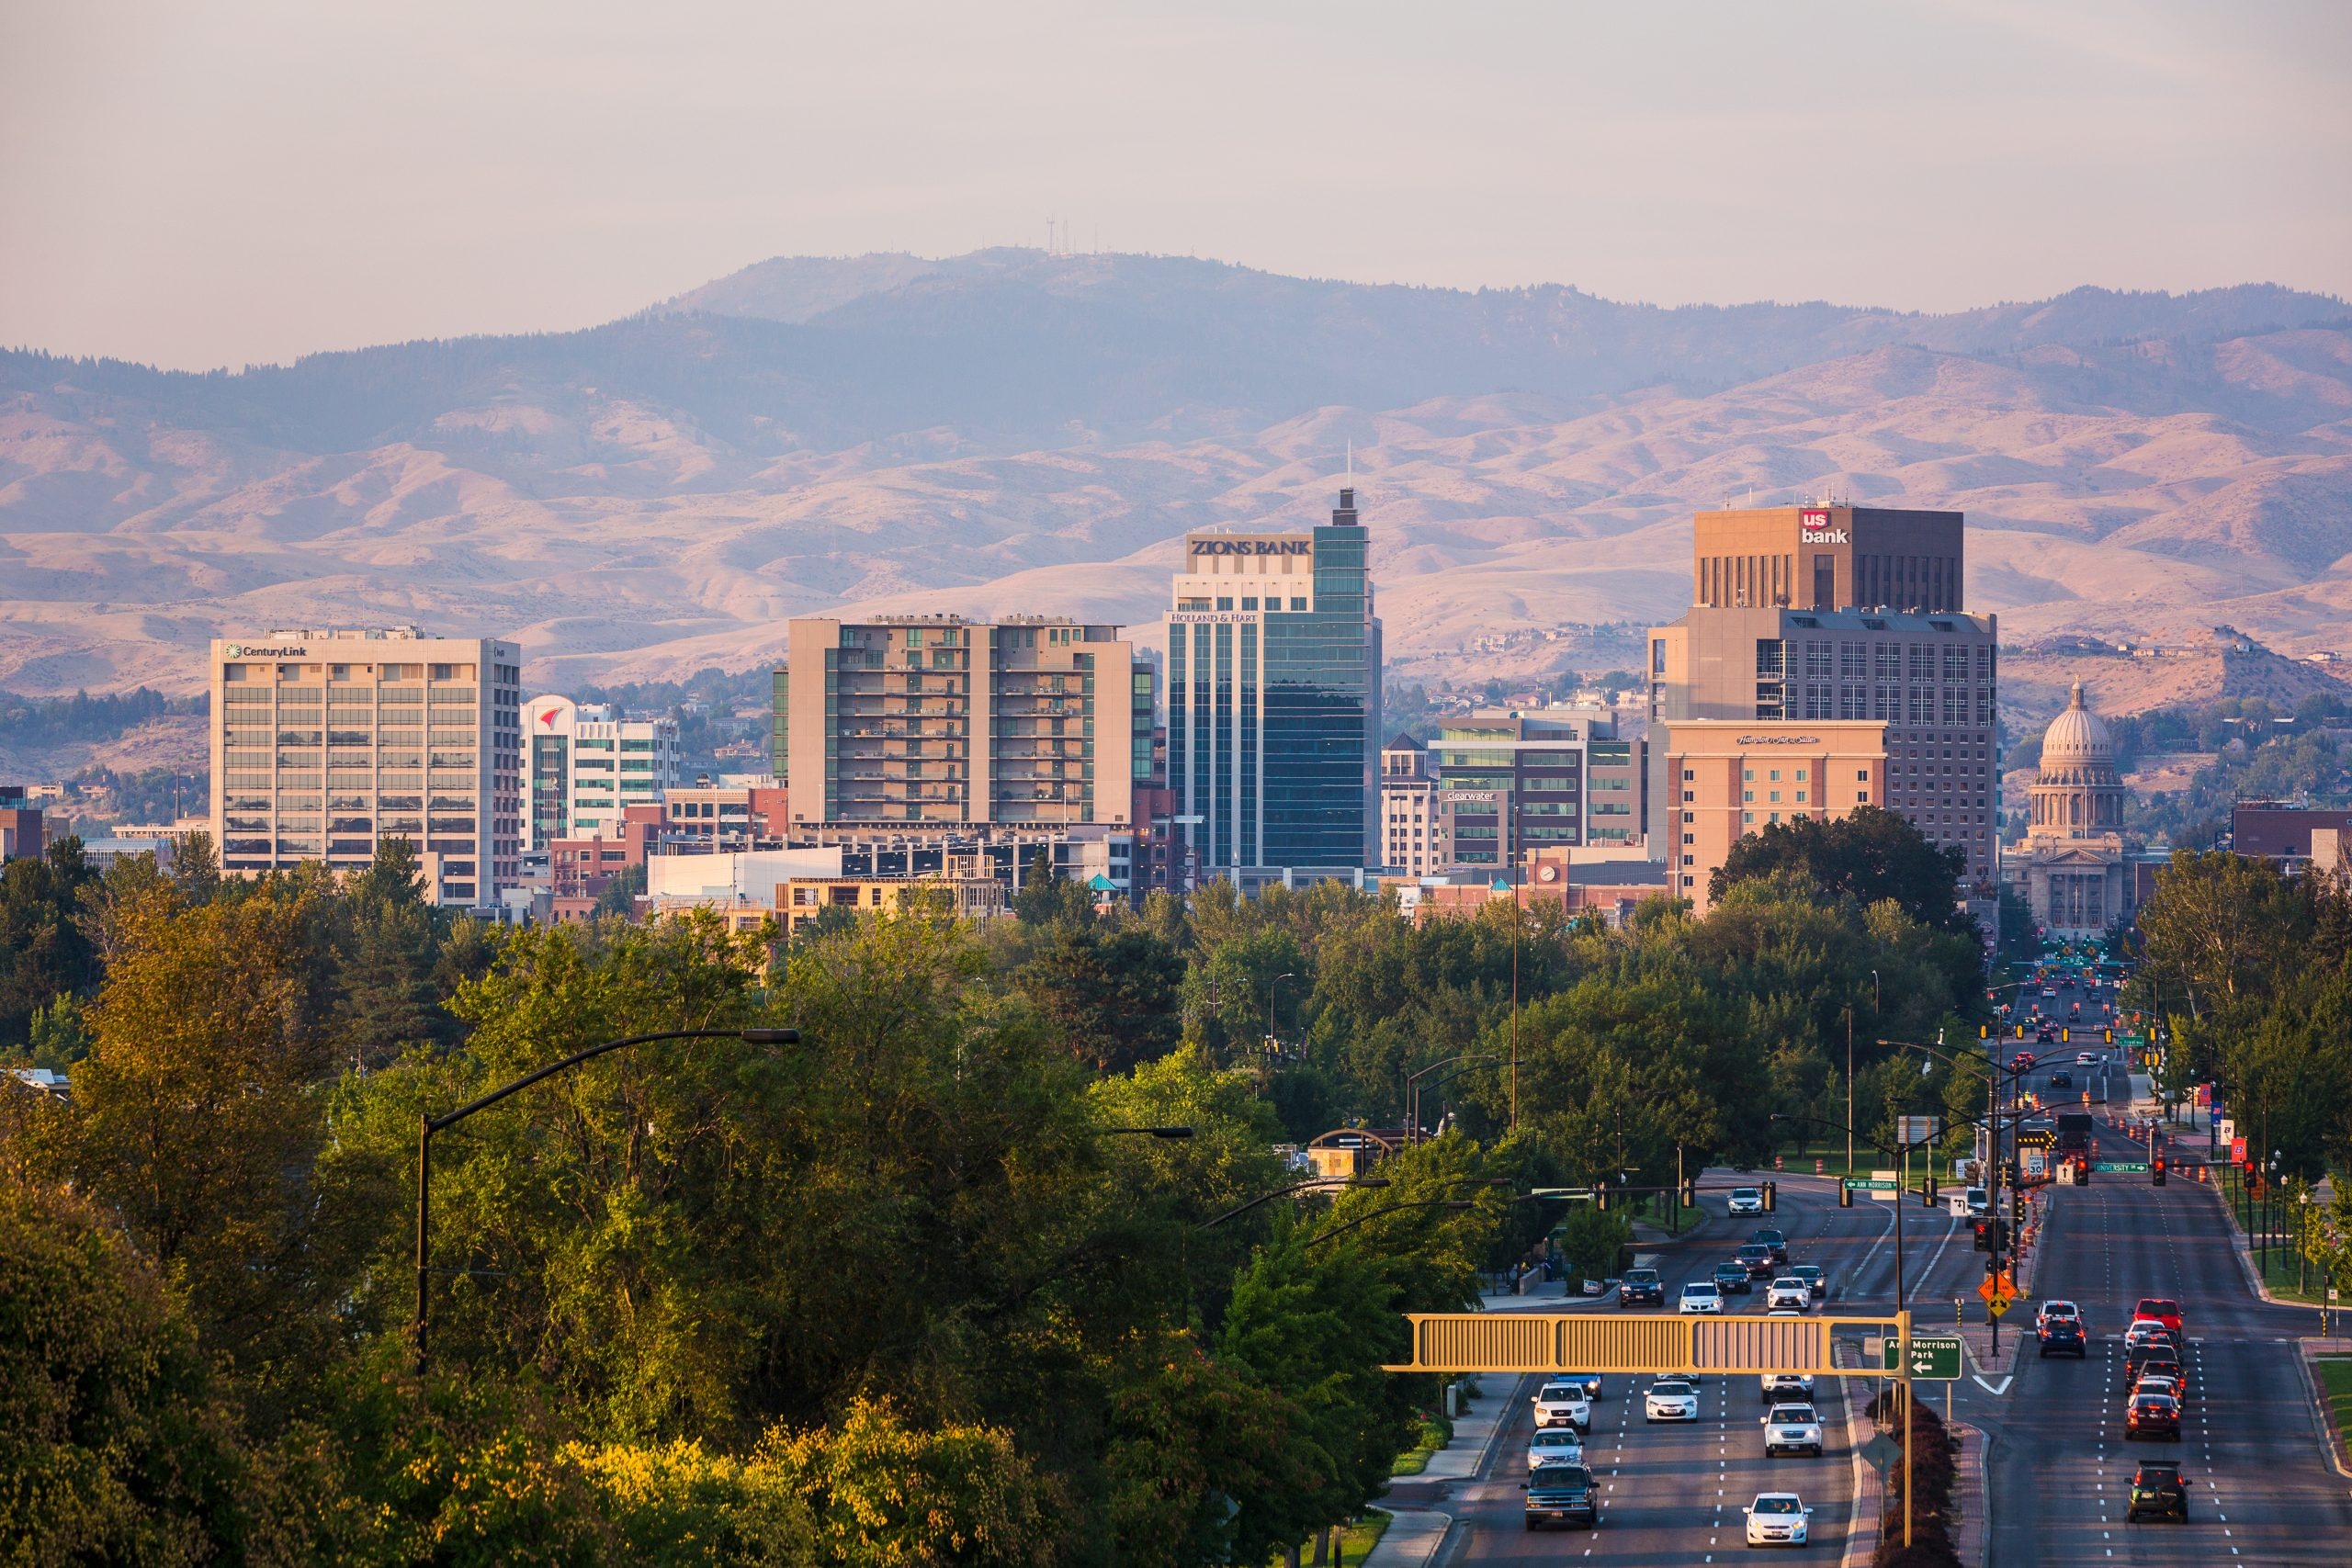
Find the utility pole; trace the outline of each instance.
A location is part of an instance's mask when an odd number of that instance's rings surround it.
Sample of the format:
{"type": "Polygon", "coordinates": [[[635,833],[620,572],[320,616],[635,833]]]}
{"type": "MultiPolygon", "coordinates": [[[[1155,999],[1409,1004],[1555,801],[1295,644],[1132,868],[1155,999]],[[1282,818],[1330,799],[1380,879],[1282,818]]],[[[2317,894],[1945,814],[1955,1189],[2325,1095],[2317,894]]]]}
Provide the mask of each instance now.
{"type": "Polygon", "coordinates": [[[1518,1125],[1519,1099],[1517,1034],[1520,987],[1519,972],[1521,905],[1518,868],[1514,867],[1513,884],[1512,984],[1510,1032],[1510,1131],[1515,1134],[1518,1125]]]}
{"type": "Polygon", "coordinates": [[[1847,1128],[1846,1175],[1850,1178],[1853,1170],[1853,1135],[1854,1107],[1853,1091],[1854,1057],[1853,1032],[1854,1009],[1850,1001],[1846,1010],[1847,1017],[1846,1111],[1845,1121],[1847,1128]]]}

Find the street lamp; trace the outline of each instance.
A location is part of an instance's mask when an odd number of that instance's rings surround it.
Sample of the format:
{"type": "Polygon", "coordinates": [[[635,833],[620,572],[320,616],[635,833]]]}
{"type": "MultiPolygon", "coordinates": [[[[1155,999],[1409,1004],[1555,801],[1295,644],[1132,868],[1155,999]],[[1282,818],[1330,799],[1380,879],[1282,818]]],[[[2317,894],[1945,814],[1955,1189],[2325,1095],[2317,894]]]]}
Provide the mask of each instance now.
{"type": "Polygon", "coordinates": [[[416,1180],[415,1293],[412,1335],[415,1369],[422,1375],[427,1363],[431,1143],[434,1134],[547,1078],[609,1053],[642,1043],[670,1040],[737,1039],[752,1044],[779,1045],[798,1043],[799,1031],[792,1028],[751,1027],[737,1029],[697,1029],[655,1032],[611,1040],[565,1056],[439,1116],[421,1111],[416,1180]]]}
{"type": "Polygon", "coordinates": [[[1474,1201],[1464,1200],[1430,1200],[1396,1204],[1378,1209],[1339,1226],[1325,1231],[1310,1238],[1304,1246],[1310,1247],[1377,1219],[1409,1210],[1438,1208],[1452,1211],[1464,1211],[1476,1207],[1474,1201]]]}
{"type": "Polygon", "coordinates": [[[1275,1005],[1276,990],[1281,981],[1296,977],[1296,972],[1286,972],[1273,977],[1269,984],[1269,1009],[1267,1027],[1270,1043],[1279,1043],[1279,1037],[1275,1005]]]}
{"type": "Polygon", "coordinates": [[[1311,1190],[1329,1190],[1337,1188],[1385,1188],[1392,1184],[1388,1179],[1374,1177],[1345,1179],[1339,1180],[1319,1177],[1310,1180],[1295,1184],[1268,1192],[1201,1224],[1200,1229],[1213,1228],[1274,1199],[1311,1190]]]}
{"type": "Polygon", "coordinates": [[[1419,1079],[1439,1068],[1457,1063],[1475,1063],[1490,1062],[1501,1059],[1498,1054],[1459,1054],[1430,1064],[1406,1077],[1407,1093],[1407,1135],[1408,1143],[1419,1142],[1419,1079]]]}

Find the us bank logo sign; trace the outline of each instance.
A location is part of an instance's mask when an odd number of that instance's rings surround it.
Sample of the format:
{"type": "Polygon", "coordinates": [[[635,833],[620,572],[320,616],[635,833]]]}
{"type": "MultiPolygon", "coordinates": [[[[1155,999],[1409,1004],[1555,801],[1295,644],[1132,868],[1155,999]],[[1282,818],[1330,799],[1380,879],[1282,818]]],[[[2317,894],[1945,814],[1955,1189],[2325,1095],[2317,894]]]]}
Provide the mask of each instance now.
{"type": "Polygon", "coordinates": [[[1801,543],[1843,545],[1849,542],[1849,531],[1831,527],[1831,514],[1826,509],[1806,509],[1801,512],[1801,543]]]}

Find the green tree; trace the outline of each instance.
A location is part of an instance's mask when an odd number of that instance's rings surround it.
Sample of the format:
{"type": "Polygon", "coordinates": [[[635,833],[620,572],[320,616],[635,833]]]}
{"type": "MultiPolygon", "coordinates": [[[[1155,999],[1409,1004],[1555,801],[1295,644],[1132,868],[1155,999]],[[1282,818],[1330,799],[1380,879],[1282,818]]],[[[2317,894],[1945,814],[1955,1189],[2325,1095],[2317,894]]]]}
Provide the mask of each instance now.
{"type": "Polygon", "coordinates": [[[0,1182],[0,1538],[12,1562],[190,1564],[213,1560],[234,1529],[236,1467],[233,1436],[213,1399],[205,1356],[170,1290],[92,1202],[67,1189],[0,1182]]]}
{"type": "Polygon", "coordinates": [[[85,994],[95,988],[100,972],[96,955],[77,918],[80,888],[92,878],[78,838],[68,837],[51,843],[42,858],[21,857],[0,867],[0,1048],[25,1044],[33,1012],[63,995],[85,994]]]}
{"type": "Polygon", "coordinates": [[[1090,925],[1095,918],[1093,896],[1084,883],[1063,877],[1056,871],[1049,852],[1040,846],[1012,901],[1013,913],[1024,927],[1040,928],[1063,924],[1090,925]]]}
{"type": "Polygon", "coordinates": [[[1784,869],[1798,871],[1828,894],[1849,893],[1865,906],[1891,898],[1916,922],[1938,929],[1964,932],[1973,922],[1957,905],[1956,888],[1965,860],[1959,849],[1938,850],[1906,817],[1886,808],[1866,806],[1835,820],[1803,819],[1770,825],[1737,840],[1711,880],[1711,897],[1720,901],[1734,884],[1784,869]]]}
{"type": "Polygon", "coordinates": [[[74,1073],[70,1167],[85,1190],[120,1217],[133,1239],[187,1298],[205,1347],[251,1371],[316,1338],[345,1286],[349,1247],[337,1227],[366,1219],[367,1205],[332,1202],[352,1193],[312,1188],[309,1170],[324,1134],[314,1085],[330,1060],[326,1007],[315,986],[311,912],[298,901],[259,897],[179,911],[151,904],[130,931],[89,1019],[93,1043],[74,1073]]]}
{"type": "Polygon", "coordinates": [[[1100,922],[1063,922],[1053,924],[1016,978],[1018,987],[1038,1010],[1060,1048],[1102,1071],[1122,1070],[1167,1053],[1178,1036],[1177,998],[1182,966],[1175,952],[1159,937],[1138,924],[1109,929],[1100,922]]]}

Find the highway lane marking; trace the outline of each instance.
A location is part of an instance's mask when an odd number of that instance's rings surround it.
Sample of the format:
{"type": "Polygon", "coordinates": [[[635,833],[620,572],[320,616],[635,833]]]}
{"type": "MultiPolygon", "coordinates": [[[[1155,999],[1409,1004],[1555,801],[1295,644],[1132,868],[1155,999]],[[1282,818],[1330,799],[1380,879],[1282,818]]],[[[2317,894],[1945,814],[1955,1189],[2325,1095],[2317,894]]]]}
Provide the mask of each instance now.
{"type": "Polygon", "coordinates": [[[2015,1373],[2001,1377],[1997,1386],[1985,1381],[1984,1377],[1980,1374],[1972,1374],[1973,1381],[1996,1397],[2005,1394],[2014,1379],[2015,1373]]]}

